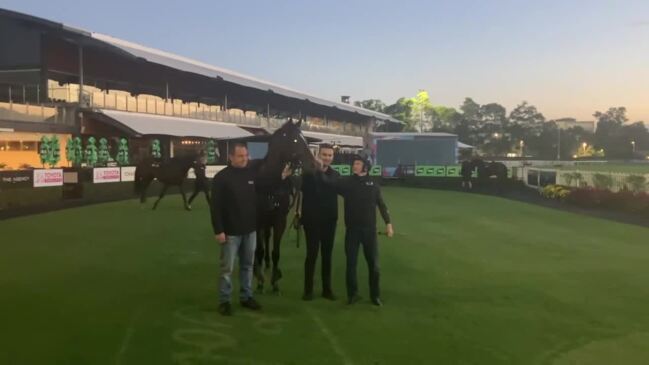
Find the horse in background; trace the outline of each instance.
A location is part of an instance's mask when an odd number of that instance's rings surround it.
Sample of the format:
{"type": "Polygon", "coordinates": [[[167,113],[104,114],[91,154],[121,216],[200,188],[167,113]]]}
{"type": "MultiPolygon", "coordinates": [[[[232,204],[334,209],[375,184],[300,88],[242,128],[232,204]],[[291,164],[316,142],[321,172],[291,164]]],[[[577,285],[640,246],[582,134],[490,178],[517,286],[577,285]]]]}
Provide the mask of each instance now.
{"type": "Polygon", "coordinates": [[[152,209],[155,210],[166,192],[169,186],[178,186],[183,200],[183,204],[186,210],[190,210],[183,187],[183,184],[190,168],[197,168],[200,164],[200,160],[198,155],[188,155],[190,156],[176,157],[172,158],[165,162],[160,162],[159,160],[151,158],[144,160],[136,166],[134,183],[135,193],[139,195],[141,204],[146,203],[146,192],[152,181],[156,179],[163,184],[161,191],[158,198],[155,202],[152,209]]]}
{"type": "Polygon", "coordinates": [[[480,158],[474,158],[471,163],[474,169],[477,169],[478,180],[483,182],[493,177],[495,177],[498,182],[501,183],[505,182],[507,178],[507,168],[505,164],[498,162],[492,161],[488,163],[480,158]]]}

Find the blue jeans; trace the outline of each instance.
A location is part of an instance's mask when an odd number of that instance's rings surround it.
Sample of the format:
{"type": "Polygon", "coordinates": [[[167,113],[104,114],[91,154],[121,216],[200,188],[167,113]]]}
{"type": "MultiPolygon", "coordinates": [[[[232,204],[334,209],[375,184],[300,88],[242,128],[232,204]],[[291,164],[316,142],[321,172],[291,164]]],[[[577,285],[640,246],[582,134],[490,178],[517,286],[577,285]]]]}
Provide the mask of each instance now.
{"type": "Polygon", "coordinates": [[[256,244],[256,231],[247,234],[236,236],[227,236],[227,242],[221,245],[221,269],[219,287],[219,299],[220,303],[230,302],[232,290],[232,274],[236,257],[239,256],[240,290],[240,299],[243,301],[253,297],[252,284],[254,259],[256,244]]]}

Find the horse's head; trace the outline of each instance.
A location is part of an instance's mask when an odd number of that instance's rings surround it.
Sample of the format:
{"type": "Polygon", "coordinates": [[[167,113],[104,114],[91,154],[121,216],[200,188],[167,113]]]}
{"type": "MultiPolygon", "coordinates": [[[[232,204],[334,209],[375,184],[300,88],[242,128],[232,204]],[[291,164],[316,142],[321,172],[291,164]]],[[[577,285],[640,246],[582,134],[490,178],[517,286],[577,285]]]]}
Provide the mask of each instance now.
{"type": "Polygon", "coordinates": [[[290,118],[282,127],[276,130],[271,137],[269,145],[269,153],[272,151],[281,164],[289,163],[295,168],[300,166],[308,170],[315,169],[315,159],[308,146],[308,144],[300,128],[302,121],[294,122],[290,118]]]}

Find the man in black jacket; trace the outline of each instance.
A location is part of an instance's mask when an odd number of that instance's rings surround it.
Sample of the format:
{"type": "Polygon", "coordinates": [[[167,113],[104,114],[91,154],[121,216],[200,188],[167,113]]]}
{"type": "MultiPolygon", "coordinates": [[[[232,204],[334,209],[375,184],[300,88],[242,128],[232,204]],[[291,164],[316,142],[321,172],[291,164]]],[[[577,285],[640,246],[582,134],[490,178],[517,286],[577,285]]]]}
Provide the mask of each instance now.
{"type": "Polygon", "coordinates": [[[338,193],[344,198],[345,223],[346,227],[345,240],[345,249],[347,262],[346,277],[348,303],[353,304],[359,301],[356,268],[359,248],[363,245],[363,252],[368,265],[369,273],[370,295],[373,305],[381,306],[379,282],[380,271],[376,221],[376,208],[378,207],[386,226],[386,234],[390,239],[394,233],[387,207],[383,200],[379,186],[368,175],[370,165],[369,161],[359,156],[354,156],[352,168],[353,175],[347,178],[333,179],[321,174],[323,181],[335,188],[338,193]]]}
{"type": "MultiPolygon", "coordinates": [[[[240,301],[242,306],[254,310],[260,310],[261,306],[253,297],[252,284],[254,259],[256,244],[257,212],[256,207],[257,199],[255,186],[260,183],[260,179],[256,179],[254,168],[249,166],[248,151],[245,144],[233,144],[229,153],[230,165],[214,176],[212,191],[211,218],[216,240],[221,244],[221,270],[219,288],[219,312],[224,315],[231,315],[232,311],[230,301],[232,289],[231,277],[236,257],[240,259],[240,301]]],[[[282,173],[282,179],[290,175],[290,170],[286,169],[282,173]]]]}
{"type": "MultiPolygon", "coordinates": [[[[331,286],[332,253],[338,215],[338,199],[336,190],[323,182],[320,174],[311,173],[303,175],[302,188],[303,197],[302,201],[301,218],[305,231],[307,246],[307,252],[305,261],[304,288],[303,299],[309,301],[313,299],[313,285],[315,268],[319,251],[322,255],[321,267],[322,283],[322,297],[332,300],[336,299],[331,286]]],[[[322,164],[320,172],[330,178],[338,178],[339,174],[330,167],[334,154],[333,146],[326,144],[322,144],[319,149],[318,156],[322,164]]]]}

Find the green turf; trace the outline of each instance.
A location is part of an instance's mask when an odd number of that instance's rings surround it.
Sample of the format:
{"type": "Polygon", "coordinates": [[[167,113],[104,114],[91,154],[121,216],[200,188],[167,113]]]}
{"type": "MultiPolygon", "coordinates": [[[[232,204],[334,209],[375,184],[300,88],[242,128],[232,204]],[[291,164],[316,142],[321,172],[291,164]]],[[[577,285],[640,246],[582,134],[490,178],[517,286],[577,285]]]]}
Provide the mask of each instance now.
{"type": "MultiPolygon", "coordinates": [[[[293,234],[284,243],[282,257],[284,276],[281,297],[268,294],[257,296],[265,306],[263,314],[246,313],[236,305],[234,318],[223,318],[215,312],[219,250],[211,235],[206,206],[201,199],[192,213],[182,211],[178,196],[167,197],[157,212],[141,209],[135,201],[105,204],[0,222],[0,364],[545,364],[646,364],[649,360],[649,229],[585,217],[487,196],[417,189],[385,188],[385,196],[393,214],[397,236],[392,241],[381,237],[383,308],[373,308],[367,300],[352,307],[319,299],[308,304],[300,301],[304,247],[296,248],[293,234]]],[[[342,230],[336,239],[334,279],[336,292],[342,297],[344,276],[342,230]]],[[[359,261],[359,283],[367,299],[366,265],[359,261]]]]}

